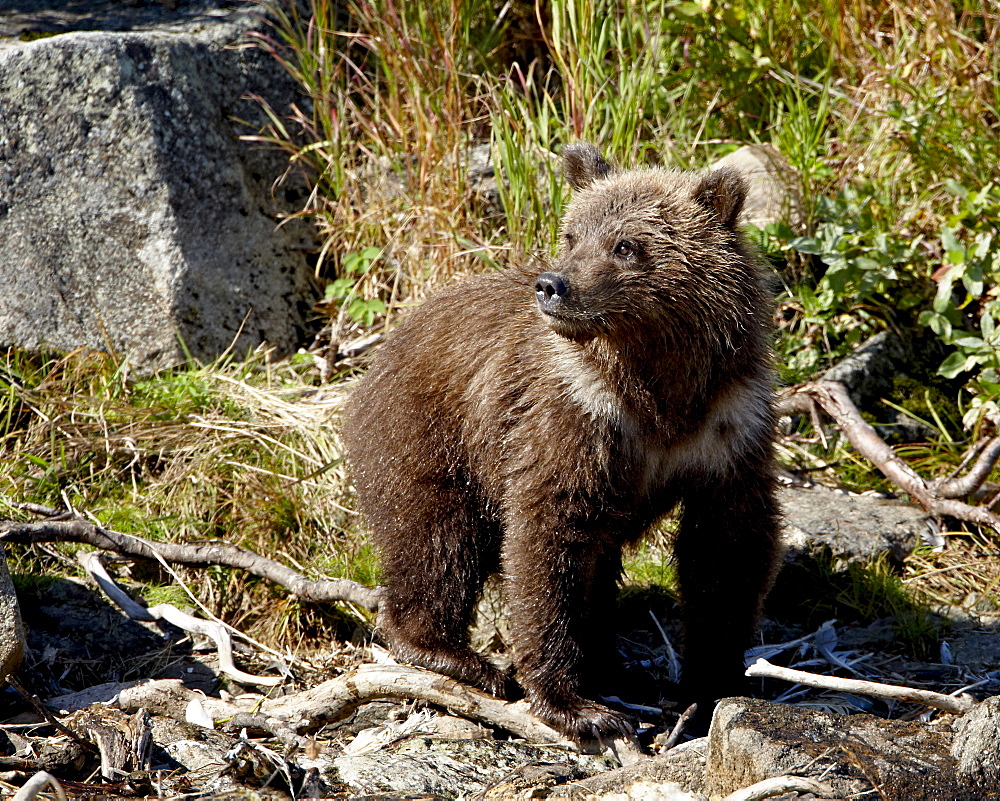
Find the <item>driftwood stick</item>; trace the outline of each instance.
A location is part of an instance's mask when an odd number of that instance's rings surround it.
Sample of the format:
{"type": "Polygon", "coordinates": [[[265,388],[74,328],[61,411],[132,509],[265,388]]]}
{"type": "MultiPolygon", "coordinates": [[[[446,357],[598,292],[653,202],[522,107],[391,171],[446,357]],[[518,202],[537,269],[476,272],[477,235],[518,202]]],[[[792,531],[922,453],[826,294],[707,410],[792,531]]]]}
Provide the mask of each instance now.
{"type": "Polygon", "coordinates": [[[291,568],[248,550],[222,542],[213,542],[195,545],[153,542],[142,538],[102,528],[81,519],[60,521],[49,520],[32,523],[0,521],[0,540],[22,543],[65,541],[82,543],[128,556],[154,559],[158,555],[168,562],[199,567],[214,565],[240,569],[285,587],[301,599],[310,602],[345,602],[355,604],[370,611],[377,610],[379,593],[377,588],[371,588],[346,579],[311,580],[291,568]]]}
{"type": "MultiPolygon", "coordinates": [[[[504,729],[532,743],[551,743],[573,746],[570,741],[534,716],[524,701],[509,703],[448,677],[417,667],[398,665],[363,665],[349,673],[293,695],[264,701],[260,710],[265,714],[300,721],[292,725],[314,725],[318,721],[344,718],[363,702],[372,698],[418,699],[447,709],[463,717],[504,729]]],[[[644,757],[635,738],[617,738],[601,744],[624,764],[632,764],[644,757]]]]}
{"type": "Polygon", "coordinates": [[[776,407],[778,414],[805,413],[811,409],[811,403],[815,402],[829,415],[858,452],[869,460],[891,481],[908,494],[930,514],[938,517],[949,516],[968,522],[989,527],[1000,533],[1000,518],[985,507],[975,507],[954,499],[958,495],[974,491],[981,484],[1000,455],[1000,443],[992,443],[984,449],[972,470],[965,476],[937,482],[927,482],[916,473],[877,433],[863,418],[851,399],[845,386],[839,382],[819,381],[798,386],[779,399],[776,407]]]}
{"type": "Polygon", "coordinates": [[[373,698],[416,699],[444,707],[463,717],[501,727],[533,743],[567,743],[565,738],[530,714],[526,706],[520,703],[509,703],[450,678],[421,668],[399,665],[363,665],[352,671],[301,692],[262,702],[261,713],[286,719],[295,727],[312,726],[345,718],[362,703],[373,698]]]}
{"type": "MultiPolygon", "coordinates": [[[[187,704],[197,697],[207,714],[215,721],[226,719],[244,721],[249,714],[263,727],[275,733],[311,730],[346,718],[362,703],[376,698],[415,699],[443,707],[466,718],[502,728],[532,743],[554,743],[572,747],[568,740],[532,715],[524,702],[508,703],[455,680],[420,668],[394,665],[363,665],[351,671],[307,690],[268,700],[258,695],[239,696],[232,702],[202,696],[186,688],[177,680],[163,680],[143,682],[118,690],[111,703],[127,711],[143,708],[183,720],[187,704]]],[[[642,756],[639,746],[630,740],[616,740],[609,744],[624,764],[638,761],[642,756]]]]}
{"type": "Polygon", "coordinates": [[[973,708],[977,702],[966,696],[952,696],[930,691],[869,681],[821,675],[773,665],[763,659],[759,659],[745,671],[748,677],[772,678],[817,688],[859,694],[889,700],[921,704],[952,713],[963,714],[973,708]]]}
{"type": "Polygon", "coordinates": [[[679,717],[670,733],[659,749],[659,753],[664,753],[676,746],[681,736],[684,732],[697,712],[698,705],[695,703],[687,707],[679,717]]]}
{"type": "Polygon", "coordinates": [[[10,801],[30,801],[35,798],[49,786],[58,801],[67,801],[67,796],[65,790],[56,778],[47,772],[41,771],[32,776],[18,791],[10,801]]]}

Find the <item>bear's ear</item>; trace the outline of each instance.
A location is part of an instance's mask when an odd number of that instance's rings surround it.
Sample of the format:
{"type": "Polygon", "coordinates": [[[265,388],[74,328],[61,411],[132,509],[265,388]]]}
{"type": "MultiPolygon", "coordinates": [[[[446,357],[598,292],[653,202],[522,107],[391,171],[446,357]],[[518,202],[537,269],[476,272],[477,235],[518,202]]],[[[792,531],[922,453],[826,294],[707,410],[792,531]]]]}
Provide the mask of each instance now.
{"type": "Polygon", "coordinates": [[[703,178],[699,183],[693,194],[694,200],[707,209],[715,214],[720,223],[729,229],[735,229],[737,220],[746,198],[747,186],[745,179],[738,171],[730,167],[725,167],[714,171],[703,178]]]}
{"type": "Polygon", "coordinates": [[[603,158],[598,150],[592,145],[585,143],[566,145],[561,152],[564,163],[564,172],[567,179],[574,190],[579,190],[587,186],[597,179],[606,177],[612,173],[612,165],[603,158]]]}

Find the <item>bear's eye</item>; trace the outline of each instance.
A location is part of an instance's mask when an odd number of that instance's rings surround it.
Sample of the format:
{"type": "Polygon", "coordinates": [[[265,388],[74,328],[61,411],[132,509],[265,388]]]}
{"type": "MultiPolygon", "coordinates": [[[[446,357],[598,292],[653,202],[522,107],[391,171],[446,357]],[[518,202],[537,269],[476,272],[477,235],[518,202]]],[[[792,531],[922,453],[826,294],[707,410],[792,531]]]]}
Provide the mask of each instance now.
{"type": "Polygon", "coordinates": [[[564,239],[567,246],[571,248],[575,242],[575,238],[572,233],[566,232],[564,235],[564,239]]]}
{"type": "Polygon", "coordinates": [[[629,240],[621,240],[616,243],[613,251],[615,255],[621,258],[629,258],[635,254],[635,246],[629,240]]]}

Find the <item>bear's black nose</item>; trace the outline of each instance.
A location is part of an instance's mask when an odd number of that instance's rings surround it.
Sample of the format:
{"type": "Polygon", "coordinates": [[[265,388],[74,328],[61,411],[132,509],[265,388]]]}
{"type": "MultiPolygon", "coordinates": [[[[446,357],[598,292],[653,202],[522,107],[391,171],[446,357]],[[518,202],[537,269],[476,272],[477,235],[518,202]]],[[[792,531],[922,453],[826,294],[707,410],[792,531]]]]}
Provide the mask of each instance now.
{"type": "Polygon", "coordinates": [[[569,289],[569,284],[567,278],[557,273],[547,272],[540,275],[536,280],[535,290],[538,301],[544,305],[548,305],[554,301],[564,298],[567,294],[569,289]]]}

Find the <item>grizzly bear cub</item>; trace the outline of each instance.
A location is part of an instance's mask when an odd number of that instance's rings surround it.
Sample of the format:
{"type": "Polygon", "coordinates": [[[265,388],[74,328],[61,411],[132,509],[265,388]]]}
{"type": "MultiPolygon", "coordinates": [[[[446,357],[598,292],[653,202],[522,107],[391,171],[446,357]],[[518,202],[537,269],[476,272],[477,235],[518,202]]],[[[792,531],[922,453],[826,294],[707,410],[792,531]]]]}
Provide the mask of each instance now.
{"type": "Polygon", "coordinates": [[[741,176],[728,169],[698,177],[662,169],[616,170],[589,144],[564,148],[565,173],[575,192],[562,224],[561,253],[548,272],[513,269],[485,274],[442,292],[406,316],[355,389],[346,411],[343,435],[359,499],[381,553],[384,581],[378,622],[396,656],[506,697],[507,677],[469,646],[469,621],[486,577],[501,571],[510,612],[516,674],[535,715],[569,736],[584,741],[631,731],[630,718],[593,700],[616,652],[613,621],[623,546],[638,540],[679,503],[684,511],[675,544],[685,630],[682,691],[710,711],[713,700],[740,691],[743,660],[774,570],[777,534],[773,480],[769,302],[757,260],[735,225],[747,190],[741,176]]]}

